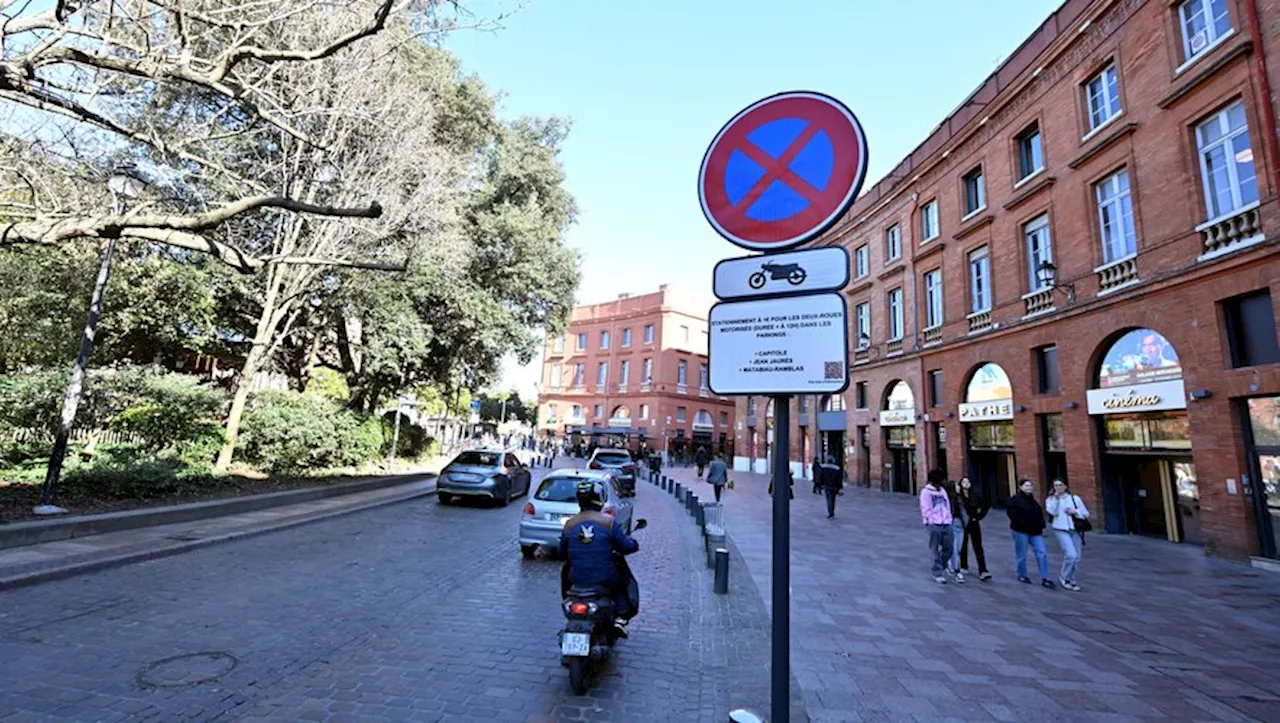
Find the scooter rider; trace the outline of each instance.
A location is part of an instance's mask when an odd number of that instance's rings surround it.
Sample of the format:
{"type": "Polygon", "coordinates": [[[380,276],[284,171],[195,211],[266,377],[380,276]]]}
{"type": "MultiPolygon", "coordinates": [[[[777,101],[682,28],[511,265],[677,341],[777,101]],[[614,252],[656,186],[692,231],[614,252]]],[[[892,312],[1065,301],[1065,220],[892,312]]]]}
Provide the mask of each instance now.
{"type": "Polygon", "coordinates": [[[615,553],[620,556],[632,554],[640,549],[638,543],[623,531],[614,518],[602,512],[603,500],[596,482],[584,480],[578,484],[576,494],[581,512],[566,521],[559,544],[559,552],[565,563],[562,573],[562,596],[566,593],[568,586],[603,587],[610,591],[615,600],[615,629],[620,637],[627,637],[626,626],[634,611],[629,591],[632,581],[628,572],[624,574],[615,558],[615,553]]]}

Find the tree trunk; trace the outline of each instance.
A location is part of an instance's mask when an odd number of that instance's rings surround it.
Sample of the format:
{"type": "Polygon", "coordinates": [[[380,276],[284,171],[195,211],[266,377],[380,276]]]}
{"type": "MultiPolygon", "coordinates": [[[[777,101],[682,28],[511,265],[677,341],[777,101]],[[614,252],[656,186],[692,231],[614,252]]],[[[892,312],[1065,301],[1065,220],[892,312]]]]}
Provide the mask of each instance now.
{"type": "Polygon", "coordinates": [[[253,379],[264,363],[279,317],[276,307],[279,290],[278,267],[273,264],[268,275],[268,286],[252,344],[240,373],[235,379],[233,397],[226,423],[226,438],[217,458],[215,469],[224,473],[230,466],[238,439],[239,429],[253,379]]]}

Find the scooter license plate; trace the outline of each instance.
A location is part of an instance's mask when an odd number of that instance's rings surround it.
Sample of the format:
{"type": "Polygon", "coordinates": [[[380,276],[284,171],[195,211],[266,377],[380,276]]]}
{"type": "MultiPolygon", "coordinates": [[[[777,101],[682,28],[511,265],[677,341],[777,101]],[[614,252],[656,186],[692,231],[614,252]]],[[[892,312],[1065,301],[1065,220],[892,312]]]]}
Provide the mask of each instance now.
{"type": "Polygon", "coordinates": [[[565,633],[563,637],[562,646],[562,654],[566,656],[584,657],[589,655],[590,651],[590,638],[589,634],[583,633],[565,633]]]}

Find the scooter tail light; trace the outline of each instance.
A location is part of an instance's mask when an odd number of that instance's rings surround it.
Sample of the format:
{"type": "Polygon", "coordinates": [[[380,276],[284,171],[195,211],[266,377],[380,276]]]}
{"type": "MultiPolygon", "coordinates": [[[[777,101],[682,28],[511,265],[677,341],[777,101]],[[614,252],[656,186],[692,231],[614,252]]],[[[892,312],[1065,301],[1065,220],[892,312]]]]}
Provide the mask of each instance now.
{"type": "Polygon", "coordinates": [[[587,614],[589,607],[587,603],[579,601],[570,604],[569,609],[571,613],[578,615],[583,615],[587,614]]]}
{"type": "Polygon", "coordinates": [[[523,509],[524,516],[532,517],[536,515],[536,509],[532,503],[526,503],[523,509]]]}

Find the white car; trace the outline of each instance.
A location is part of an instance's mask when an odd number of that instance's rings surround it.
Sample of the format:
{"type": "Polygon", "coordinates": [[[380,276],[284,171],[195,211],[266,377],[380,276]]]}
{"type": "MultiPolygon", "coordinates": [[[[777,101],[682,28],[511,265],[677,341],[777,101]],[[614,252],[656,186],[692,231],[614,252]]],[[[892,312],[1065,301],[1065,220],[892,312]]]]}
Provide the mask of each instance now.
{"type": "Polygon", "coordinates": [[[527,559],[533,558],[539,546],[557,548],[565,522],[581,511],[576,498],[578,484],[584,480],[594,481],[602,492],[603,512],[614,517],[629,535],[633,528],[633,504],[621,493],[615,473],[609,470],[581,470],[569,469],[555,471],[547,476],[525,506],[519,526],[519,542],[523,556],[527,559]]]}

